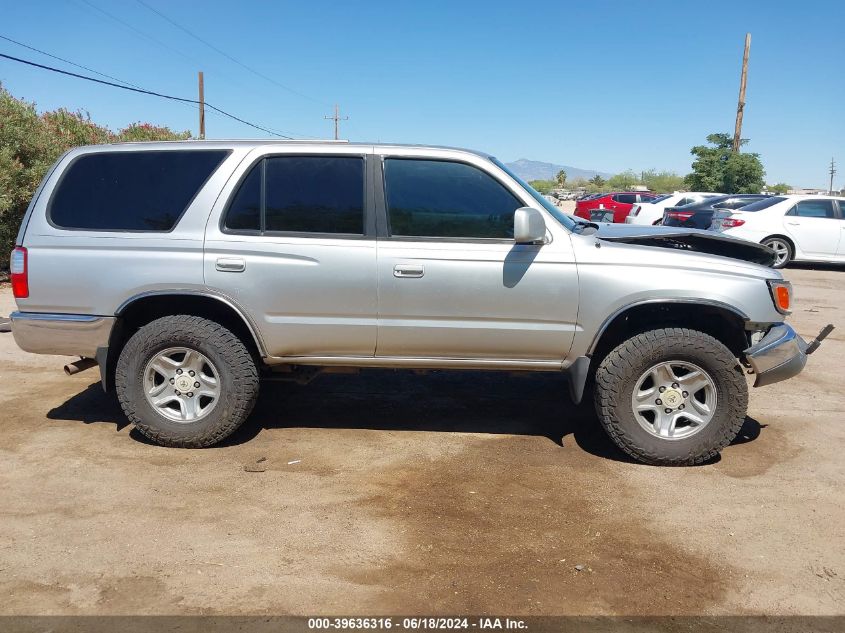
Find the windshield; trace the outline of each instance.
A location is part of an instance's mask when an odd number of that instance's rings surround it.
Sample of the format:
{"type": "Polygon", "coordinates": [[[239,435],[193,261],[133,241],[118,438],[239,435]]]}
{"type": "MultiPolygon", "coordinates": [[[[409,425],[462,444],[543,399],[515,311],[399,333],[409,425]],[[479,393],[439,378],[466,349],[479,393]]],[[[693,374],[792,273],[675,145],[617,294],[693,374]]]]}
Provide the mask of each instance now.
{"type": "Polygon", "coordinates": [[[515,180],[546,210],[559,222],[568,229],[572,231],[578,223],[548,200],[527,183],[514,173],[496,158],[491,157],[492,162],[504,171],[515,180]]]}
{"type": "Polygon", "coordinates": [[[656,197],[643,200],[643,203],[654,204],[665,200],[672,196],[669,194],[663,194],[656,197]]]}
{"type": "Polygon", "coordinates": [[[776,196],[775,196],[755,201],[736,210],[747,211],[757,211],[765,209],[785,200],[787,198],[776,196]]]}

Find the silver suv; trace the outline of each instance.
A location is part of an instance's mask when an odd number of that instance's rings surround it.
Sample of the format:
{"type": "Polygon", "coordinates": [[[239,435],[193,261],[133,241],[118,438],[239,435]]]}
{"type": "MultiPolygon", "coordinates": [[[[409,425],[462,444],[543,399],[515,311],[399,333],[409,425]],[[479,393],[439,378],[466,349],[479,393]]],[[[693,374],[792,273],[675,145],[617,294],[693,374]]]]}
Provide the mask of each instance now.
{"type": "Polygon", "coordinates": [[[790,308],[790,285],[767,266],[773,253],[765,247],[716,234],[678,228],[596,225],[566,215],[488,154],[450,148],[317,142],[191,141],[84,147],[65,153],[44,179],[25,216],[12,257],[12,281],[19,311],[11,316],[17,345],[33,353],[79,355],[75,370],[98,364],[104,389],[114,389],[127,417],[149,438],[167,446],[202,447],[221,441],[244,422],[254,405],[262,376],[313,374],[313,366],[550,371],[565,373],[574,402],[591,389],[600,421],[612,439],[635,459],[662,464],[693,464],[712,458],[734,438],[743,422],[747,403],[746,367],[760,387],[798,374],[812,349],[783,321],[790,308]]]}

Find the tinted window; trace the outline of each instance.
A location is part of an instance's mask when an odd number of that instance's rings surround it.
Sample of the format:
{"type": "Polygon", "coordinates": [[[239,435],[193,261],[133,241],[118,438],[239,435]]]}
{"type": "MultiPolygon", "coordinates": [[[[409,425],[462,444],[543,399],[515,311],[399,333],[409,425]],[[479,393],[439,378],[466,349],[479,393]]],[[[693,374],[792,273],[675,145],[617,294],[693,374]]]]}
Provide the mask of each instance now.
{"type": "Polygon", "coordinates": [[[786,198],[775,196],[762,199],[750,203],[740,208],[743,212],[748,211],[754,212],[768,208],[778,203],[783,202],[786,198]]]}
{"type": "Polygon", "coordinates": [[[684,197],[679,200],[675,205],[676,206],[682,206],[696,202],[696,199],[691,197],[684,197]]]}
{"type": "Polygon", "coordinates": [[[635,203],[637,198],[636,194],[617,194],[613,196],[614,200],[621,203],[631,204],[635,203]]]}
{"type": "Polygon", "coordinates": [[[225,221],[225,227],[234,230],[252,230],[259,231],[261,227],[261,180],[262,164],[260,161],[250,172],[247,178],[243,180],[229,207],[225,221]]]}
{"type": "Polygon", "coordinates": [[[804,217],[825,218],[834,218],[835,216],[833,201],[828,199],[821,200],[804,200],[799,202],[790,210],[789,215],[804,217]]]}
{"type": "Polygon", "coordinates": [[[84,155],[76,159],[65,172],[50,202],[48,216],[53,224],[63,228],[97,230],[170,231],[204,183],[229,152],[220,150],[179,150],[175,151],[148,151],[110,152],[84,155]]]}
{"type": "Polygon", "coordinates": [[[363,234],[364,190],[363,159],[355,157],[275,157],[266,159],[265,230],[270,231],[363,234]]]}
{"type": "Polygon", "coordinates": [[[756,199],[742,198],[733,198],[713,205],[714,208],[737,209],[754,201],[756,199]]]}
{"type": "Polygon", "coordinates": [[[388,159],[385,163],[385,188],[392,235],[438,237],[513,238],[513,212],[523,204],[494,178],[474,167],[462,163],[428,160],[388,159]]]}
{"type": "Polygon", "coordinates": [[[278,156],[264,159],[254,166],[233,197],[225,218],[225,228],[232,230],[261,230],[265,231],[362,235],[364,224],[364,160],[358,157],[294,156],[278,156]],[[264,194],[262,197],[262,169],[264,173],[264,194]]]}

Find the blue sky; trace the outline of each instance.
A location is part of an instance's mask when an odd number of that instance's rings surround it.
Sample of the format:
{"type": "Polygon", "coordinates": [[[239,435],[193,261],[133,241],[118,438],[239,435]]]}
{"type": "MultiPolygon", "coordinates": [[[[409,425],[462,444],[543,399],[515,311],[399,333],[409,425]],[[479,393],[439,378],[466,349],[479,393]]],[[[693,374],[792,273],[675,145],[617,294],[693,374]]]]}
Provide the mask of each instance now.
{"type": "MultiPolygon", "coordinates": [[[[178,29],[134,0],[0,0],[0,34],[151,90],[195,98],[197,69],[205,71],[206,100],[243,118],[297,136],[330,137],[332,123],[323,119],[336,101],[350,121],[342,123],[341,135],[353,140],[449,144],[487,150],[505,161],[526,158],[612,172],[655,168],[687,173],[690,163],[689,148],[713,131],[733,131],[744,32],[753,34],[743,136],[752,139],[747,150],[761,153],[770,183],[784,181],[796,186],[827,186],[826,166],[833,155],[839,163],[838,186],[845,185],[845,4],[841,0],[693,2],[682,1],[474,2],[457,0],[329,2],[319,0],[263,2],[144,0],[151,6],[276,83],[258,77],[178,29]],[[103,9],[132,28],[111,19],[90,5],[103,9]]],[[[40,109],[86,109],[95,121],[117,128],[139,119],[197,133],[195,108],[60,76],[0,59],[0,82],[15,95],[36,102],[40,109]]],[[[209,113],[206,132],[210,138],[267,136],[240,124],[209,113]]],[[[0,52],[79,71],[0,39],[0,52]]]]}

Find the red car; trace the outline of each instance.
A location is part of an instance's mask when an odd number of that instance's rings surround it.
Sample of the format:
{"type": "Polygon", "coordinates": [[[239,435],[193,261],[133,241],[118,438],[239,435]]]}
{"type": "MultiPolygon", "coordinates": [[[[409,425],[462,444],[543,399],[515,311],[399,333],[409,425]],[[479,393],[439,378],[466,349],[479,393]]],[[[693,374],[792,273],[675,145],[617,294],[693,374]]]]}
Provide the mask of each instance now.
{"type": "Polygon", "coordinates": [[[611,211],[613,216],[612,223],[624,223],[634,204],[650,201],[659,196],[657,194],[642,192],[615,192],[604,194],[600,194],[577,201],[575,215],[586,220],[608,221],[601,216],[609,217],[611,211]]]}

